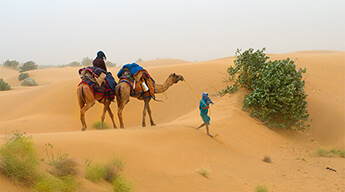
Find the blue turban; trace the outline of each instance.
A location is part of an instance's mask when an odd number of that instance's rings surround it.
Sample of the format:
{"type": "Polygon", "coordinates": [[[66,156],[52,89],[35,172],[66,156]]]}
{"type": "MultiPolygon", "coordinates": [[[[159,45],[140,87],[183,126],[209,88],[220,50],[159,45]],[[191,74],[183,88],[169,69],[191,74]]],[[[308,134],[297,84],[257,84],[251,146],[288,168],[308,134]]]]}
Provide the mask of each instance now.
{"type": "Polygon", "coordinates": [[[211,100],[208,95],[208,93],[204,92],[202,95],[202,99],[206,101],[207,105],[211,104],[209,103],[214,104],[211,100]]]}

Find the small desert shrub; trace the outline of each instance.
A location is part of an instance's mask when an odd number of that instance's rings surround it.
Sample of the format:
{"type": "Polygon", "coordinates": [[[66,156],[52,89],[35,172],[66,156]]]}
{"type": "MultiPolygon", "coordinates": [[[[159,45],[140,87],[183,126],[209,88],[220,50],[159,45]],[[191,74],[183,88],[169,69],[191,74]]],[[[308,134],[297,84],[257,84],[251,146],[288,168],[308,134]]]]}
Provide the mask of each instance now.
{"type": "Polygon", "coordinates": [[[210,169],[207,167],[202,166],[202,167],[196,170],[196,172],[203,176],[207,178],[209,178],[210,173],[210,169]]]}
{"type": "Polygon", "coordinates": [[[38,86],[38,84],[33,78],[29,77],[29,78],[24,79],[21,83],[22,86],[38,86]]]}
{"type": "Polygon", "coordinates": [[[37,181],[34,186],[34,190],[36,191],[43,192],[72,192],[77,191],[81,183],[79,182],[72,176],[55,177],[55,176],[48,174],[42,174],[37,181]]]}
{"type": "Polygon", "coordinates": [[[97,163],[98,164],[92,163],[86,169],[86,178],[91,181],[95,182],[99,181],[103,178],[104,178],[106,173],[105,169],[105,165],[97,163]]]}
{"type": "Polygon", "coordinates": [[[73,176],[77,174],[77,163],[72,159],[68,158],[63,160],[62,160],[56,163],[53,168],[49,171],[50,173],[59,177],[61,177],[71,175],[73,176]]]}
{"type": "Polygon", "coordinates": [[[51,165],[51,169],[49,172],[54,175],[60,177],[71,175],[73,175],[72,176],[77,174],[77,163],[72,159],[68,158],[68,154],[58,155],[55,156],[53,152],[53,145],[52,145],[49,143],[45,145],[46,147],[45,152],[46,150],[47,162],[46,162],[50,167],[51,165]]]}
{"type": "Polygon", "coordinates": [[[113,188],[114,192],[130,192],[131,190],[131,186],[129,182],[123,177],[121,176],[117,176],[119,177],[116,177],[114,181],[111,183],[113,184],[113,188]]]}
{"type": "Polygon", "coordinates": [[[321,148],[320,148],[316,150],[315,154],[316,156],[325,157],[338,157],[336,156],[340,157],[345,158],[345,150],[331,149],[332,150],[321,148]]]}
{"type": "MultiPolygon", "coordinates": [[[[100,129],[101,121],[98,121],[96,122],[92,125],[93,128],[100,129]]],[[[103,129],[108,129],[109,127],[104,121],[103,124],[103,129]]]]}
{"type": "Polygon", "coordinates": [[[1,159],[2,163],[1,164],[0,171],[8,177],[9,177],[21,184],[28,185],[32,185],[35,181],[37,177],[37,173],[38,157],[35,151],[33,144],[32,138],[21,133],[15,132],[9,138],[5,145],[1,147],[0,152],[1,159]]]}
{"type": "Polygon", "coordinates": [[[120,171],[124,170],[123,169],[123,164],[121,160],[119,159],[113,159],[109,162],[104,164],[100,163],[93,163],[90,161],[88,161],[86,171],[86,178],[94,182],[101,181],[99,180],[103,179],[111,183],[120,175],[120,171]]]}
{"type": "Polygon", "coordinates": [[[265,156],[263,160],[264,162],[268,163],[272,163],[272,162],[269,156],[265,156]]]}
{"type": "Polygon", "coordinates": [[[18,80],[21,81],[29,77],[28,73],[22,73],[18,76],[18,80]]]}
{"type": "Polygon", "coordinates": [[[0,91],[10,90],[11,88],[11,86],[2,79],[4,78],[0,78],[0,91]]]}
{"type": "Polygon", "coordinates": [[[268,192],[268,188],[264,185],[259,185],[255,187],[255,192],[268,192]]]}

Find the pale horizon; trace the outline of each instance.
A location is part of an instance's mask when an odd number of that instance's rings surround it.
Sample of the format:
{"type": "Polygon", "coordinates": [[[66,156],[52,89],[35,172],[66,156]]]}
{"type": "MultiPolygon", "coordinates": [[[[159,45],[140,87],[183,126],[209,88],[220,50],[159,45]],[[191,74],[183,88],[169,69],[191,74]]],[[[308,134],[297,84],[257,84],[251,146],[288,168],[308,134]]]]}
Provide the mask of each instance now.
{"type": "Polygon", "coordinates": [[[267,0],[258,2],[253,0],[241,1],[198,1],[194,0],[180,1],[169,1],[149,0],[144,2],[136,0],[122,2],[81,0],[65,1],[52,1],[36,0],[32,1],[18,0],[8,1],[0,0],[1,37],[0,56],[0,64],[7,60],[16,60],[20,62],[33,61],[40,65],[63,65],[76,61],[81,62],[83,57],[95,58],[96,52],[100,50],[104,51],[109,61],[114,62],[119,66],[126,63],[134,62],[140,58],[144,61],[148,60],[169,58],[190,61],[202,61],[234,56],[237,48],[244,50],[250,48],[259,49],[266,47],[266,53],[285,53],[298,51],[319,50],[345,51],[345,1],[279,1],[267,0]]]}

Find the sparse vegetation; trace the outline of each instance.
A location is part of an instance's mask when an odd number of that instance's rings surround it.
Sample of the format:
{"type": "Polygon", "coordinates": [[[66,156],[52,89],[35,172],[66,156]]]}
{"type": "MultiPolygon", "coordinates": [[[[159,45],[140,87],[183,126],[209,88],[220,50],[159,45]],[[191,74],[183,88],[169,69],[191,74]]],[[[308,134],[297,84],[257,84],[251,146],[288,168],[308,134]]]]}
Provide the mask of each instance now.
{"type": "Polygon", "coordinates": [[[264,185],[258,185],[256,186],[254,191],[257,192],[268,192],[268,188],[264,185]]]}
{"type": "Polygon", "coordinates": [[[40,192],[73,192],[77,191],[81,183],[79,182],[72,176],[55,177],[55,176],[48,174],[42,174],[37,181],[34,186],[34,190],[40,192]]]}
{"type": "Polygon", "coordinates": [[[263,160],[264,162],[268,163],[272,163],[272,162],[269,156],[265,156],[263,160]]]}
{"type": "Polygon", "coordinates": [[[17,68],[19,64],[19,62],[15,60],[11,61],[10,60],[6,60],[3,65],[5,65],[3,66],[11,69],[17,69],[17,68]]]}
{"type": "Polygon", "coordinates": [[[116,67],[116,63],[110,62],[112,61],[106,61],[105,63],[107,67],[116,67]]]}
{"type": "Polygon", "coordinates": [[[207,178],[209,178],[210,172],[211,172],[209,168],[207,167],[202,166],[202,167],[197,169],[196,172],[203,176],[207,178]]]}
{"type": "Polygon", "coordinates": [[[38,161],[38,157],[35,151],[33,144],[32,138],[24,133],[22,134],[18,132],[14,132],[9,138],[5,145],[0,148],[1,163],[0,172],[17,182],[24,185],[33,185],[38,175],[37,169],[38,161]]]}
{"type": "Polygon", "coordinates": [[[29,74],[27,73],[20,73],[19,77],[18,75],[18,80],[21,81],[29,77],[29,74]]]}
{"type": "Polygon", "coordinates": [[[23,86],[38,86],[38,84],[33,78],[29,77],[25,79],[21,82],[22,87],[23,86]]]}
{"type": "Polygon", "coordinates": [[[12,89],[11,88],[11,86],[2,79],[4,78],[0,78],[0,91],[4,91],[12,89]]]}
{"type": "Polygon", "coordinates": [[[35,62],[31,61],[29,61],[25,63],[20,67],[20,72],[26,72],[24,71],[34,70],[38,68],[38,66],[35,62]]]}
{"type": "Polygon", "coordinates": [[[92,163],[92,161],[89,161],[85,164],[87,165],[86,172],[86,178],[94,182],[101,181],[99,180],[103,179],[111,183],[112,181],[113,183],[114,179],[120,175],[120,171],[124,170],[123,169],[123,164],[121,160],[119,159],[113,159],[109,162],[104,164],[102,163],[92,163]]]}
{"type": "Polygon", "coordinates": [[[345,158],[345,150],[331,149],[318,148],[315,153],[316,156],[325,157],[340,157],[345,158]]]}
{"type": "Polygon", "coordinates": [[[45,145],[46,147],[45,152],[46,150],[47,162],[46,162],[50,167],[51,165],[51,170],[49,170],[49,173],[56,176],[61,177],[65,176],[72,175],[72,176],[77,174],[77,164],[73,159],[69,158],[68,159],[68,154],[58,155],[55,158],[53,151],[53,145],[52,145],[49,143],[45,145]]]}
{"type": "Polygon", "coordinates": [[[80,66],[82,66],[80,62],[76,61],[74,61],[66,65],[67,66],[75,67],[80,66]]]}
{"type": "Polygon", "coordinates": [[[92,59],[88,58],[90,57],[86,57],[82,59],[81,65],[84,66],[92,66],[92,59]]]}
{"type": "Polygon", "coordinates": [[[118,176],[118,178],[117,176],[113,182],[112,181],[113,187],[113,191],[116,192],[130,192],[132,187],[131,186],[129,182],[123,177],[122,176],[118,176]]]}
{"type": "MultiPolygon", "coordinates": [[[[92,125],[93,128],[100,129],[101,121],[98,121],[96,122],[92,125]]],[[[107,125],[104,121],[103,124],[103,129],[108,129],[109,128],[108,123],[107,125]]]]}
{"type": "Polygon", "coordinates": [[[236,92],[240,86],[244,87],[252,91],[252,92],[245,96],[243,108],[250,111],[251,116],[261,119],[268,127],[276,127],[287,128],[294,127],[299,130],[302,130],[310,126],[305,124],[308,120],[309,115],[307,108],[306,95],[303,88],[304,88],[305,83],[302,79],[302,74],[306,72],[306,69],[300,69],[297,71],[293,60],[288,59],[282,60],[268,61],[269,57],[264,53],[265,49],[255,51],[252,49],[247,50],[242,53],[238,48],[236,54],[235,67],[231,66],[228,68],[229,78],[230,81],[234,80],[237,74],[237,78],[235,82],[232,86],[226,86],[228,87],[219,93],[222,95],[236,92]]]}

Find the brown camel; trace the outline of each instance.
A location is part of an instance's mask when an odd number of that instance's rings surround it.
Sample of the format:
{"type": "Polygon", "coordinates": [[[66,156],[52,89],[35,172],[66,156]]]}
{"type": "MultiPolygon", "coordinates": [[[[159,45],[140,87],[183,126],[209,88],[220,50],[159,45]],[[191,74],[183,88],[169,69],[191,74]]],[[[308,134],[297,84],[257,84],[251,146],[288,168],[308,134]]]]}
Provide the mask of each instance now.
{"type": "MultiPolygon", "coordinates": [[[[122,116],[122,112],[125,106],[129,101],[130,96],[131,96],[140,100],[144,100],[144,106],[143,113],[142,126],[145,127],[146,125],[145,121],[146,111],[148,112],[150,120],[151,126],[155,126],[155,124],[152,118],[151,111],[149,103],[151,99],[151,97],[142,97],[140,94],[136,95],[130,95],[131,91],[131,88],[129,84],[125,82],[120,81],[117,85],[115,89],[115,94],[118,106],[118,115],[120,123],[120,127],[124,129],[124,125],[122,116]]],[[[154,93],[158,94],[161,93],[165,92],[168,88],[179,81],[184,81],[183,76],[182,76],[174,73],[169,75],[169,76],[163,84],[156,84],[154,93]]]]}
{"type": "Polygon", "coordinates": [[[114,120],[114,116],[110,107],[111,101],[111,100],[107,98],[103,98],[103,96],[98,94],[93,95],[92,91],[88,85],[84,83],[80,83],[77,90],[77,95],[78,101],[80,108],[80,118],[82,125],[82,131],[85,131],[87,127],[85,119],[85,112],[94,105],[96,100],[97,100],[104,105],[103,112],[101,119],[100,129],[103,129],[103,123],[105,118],[105,114],[107,110],[108,112],[113,124],[113,128],[117,128],[114,120]]]}

